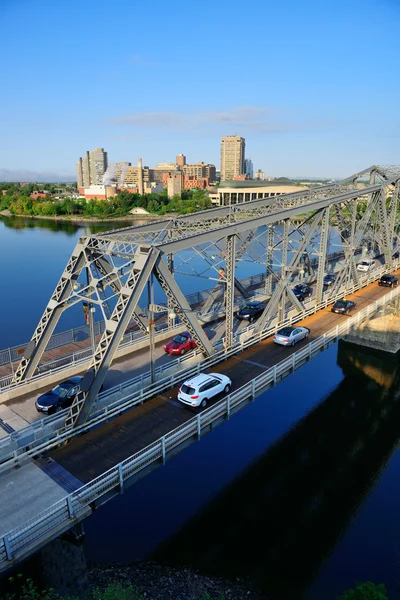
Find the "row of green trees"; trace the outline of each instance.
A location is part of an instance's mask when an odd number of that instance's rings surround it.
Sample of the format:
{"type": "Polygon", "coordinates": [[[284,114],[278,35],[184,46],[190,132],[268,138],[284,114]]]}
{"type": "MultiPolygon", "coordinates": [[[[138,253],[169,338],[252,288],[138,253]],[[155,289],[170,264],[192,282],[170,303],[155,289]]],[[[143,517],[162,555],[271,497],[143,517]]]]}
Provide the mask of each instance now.
{"type": "Polygon", "coordinates": [[[128,215],[131,210],[136,207],[144,209],[151,213],[162,215],[169,213],[187,214],[212,207],[211,201],[204,190],[183,191],[181,196],[174,196],[172,199],[168,198],[167,191],[157,194],[140,195],[122,191],[108,201],[93,199],[89,200],[68,198],[56,199],[52,197],[33,199],[28,196],[34,189],[25,194],[25,188],[10,187],[6,188],[8,192],[0,197],[0,211],[7,209],[13,214],[17,215],[38,216],[68,216],[79,215],[87,217],[95,217],[108,218],[128,215]]]}
{"type": "Polygon", "coordinates": [[[45,190],[53,194],[72,192],[76,192],[77,188],[76,183],[62,183],[58,184],[46,183],[27,183],[23,185],[12,182],[0,182],[0,190],[6,190],[8,195],[28,197],[32,192],[45,190]]]}

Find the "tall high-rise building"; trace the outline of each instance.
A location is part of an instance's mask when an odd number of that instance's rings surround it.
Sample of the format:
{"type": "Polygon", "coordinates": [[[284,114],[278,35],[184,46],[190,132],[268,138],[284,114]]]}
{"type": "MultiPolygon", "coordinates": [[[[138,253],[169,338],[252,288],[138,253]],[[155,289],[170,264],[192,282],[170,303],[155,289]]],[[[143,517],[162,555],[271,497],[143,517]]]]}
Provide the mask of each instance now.
{"type": "Polygon", "coordinates": [[[90,159],[90,173],[91,185],[101,185],[103,182],[103,176],[107,169],[108,165],[108,161],[107,152],[105,152],[103,148],[96,148],[89,153],[90,159]]]}
{"type": "Polygon", "coordinates": [[[254,175],[253,163],[251,159],[245,159],[245,174],[249,179],[253,179],[254,175]]]}
{"type": "Polygon", "coordinates": [[[181,171],[186,164],[186,156],[182,154],[180,154],[176,156],[176,164],[178,167],[181,171]]]}
{"type": "Polygon", "coordinates": [[[76,171],[78,188],[83,188],[88,187],[91,185],[99,185],[103,184],[103,176],[107,169],[108,163],[107,152],[105,152],[103,148],[95,148],[92,152],[86,151],[85,159],[80,157],[76,165],[76,171]]]}
{"type": "Polygon", "coordinates": [[[245,173],[244,167],[245,153],[245,139],[238,136],[226,136],[221,139],[221,181],[232,179],[245,173]]]}

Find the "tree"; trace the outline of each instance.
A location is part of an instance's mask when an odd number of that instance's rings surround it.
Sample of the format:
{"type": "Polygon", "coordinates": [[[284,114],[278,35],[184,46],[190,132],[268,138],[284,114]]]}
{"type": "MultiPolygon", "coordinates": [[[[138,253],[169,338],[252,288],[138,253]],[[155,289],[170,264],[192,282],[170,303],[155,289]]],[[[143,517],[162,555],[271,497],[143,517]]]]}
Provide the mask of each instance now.
{"type": "Polygon", "coordinates": [[[148,203],[147,206],[147,210],[150,212],[156,212],[158,211],[160,207],[158,201],[155,199],[151,198],[148,203]]]}
{"type": "Polygon", "coordinates": [[[364,582],[366,583],[359,584],[354,588],[348,590],[341,595],[338,600],[388,600],[386,589],[383,584],[377,585],[371,582],[364,582]]]}

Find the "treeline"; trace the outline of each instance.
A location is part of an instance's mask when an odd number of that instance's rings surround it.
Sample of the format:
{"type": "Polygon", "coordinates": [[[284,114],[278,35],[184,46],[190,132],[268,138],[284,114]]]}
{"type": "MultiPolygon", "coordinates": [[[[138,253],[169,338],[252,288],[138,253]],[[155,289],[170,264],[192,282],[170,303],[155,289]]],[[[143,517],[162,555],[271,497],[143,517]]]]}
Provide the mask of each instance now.
{"type": "MultiPolygon", "coordinates": [[[[142,208],[151,213],[162,215],[172,212],[182,214],[191,213],[211,207],[212,203],[208,196],[203,190],[183,191],[181,197],[175,195],[172,199],[168,198],[167,191],[157,194],[140,195],[122,191],[108,201],[95,199],[87,200],[82,198],[76,199],[67,197],[59,199],[50,197],[33,199],[29,197],[32,191],[43,189],[33,184],[21,188],[13,184],[8,187],[4,183],[2,189],[7,189],[6,193],[0,197],[0,211],[7,209],[13,214],[17,215],[38,216],[71,216],[76,215],[102,217],[111,217],[126,216],[134,207],[142,208]]],[[[45,186],[46,191],[52,192],[49,186],[45,186]]]]}

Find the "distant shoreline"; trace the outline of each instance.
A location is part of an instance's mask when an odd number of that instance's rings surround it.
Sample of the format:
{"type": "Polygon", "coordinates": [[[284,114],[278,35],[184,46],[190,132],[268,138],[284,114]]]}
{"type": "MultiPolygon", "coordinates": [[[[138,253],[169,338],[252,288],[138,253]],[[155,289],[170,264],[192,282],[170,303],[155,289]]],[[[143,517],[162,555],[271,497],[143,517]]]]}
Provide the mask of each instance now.
{"type": "Polygon", "coordinates": [[[5,211],[1,211],[0,217],[9,218],[23,218],[28,219],[49,220],[71,222],[78,222],[97,223],[121,221],[153,220],[165,220],[171,218],[171,217],[152,214],[137,214],[104,218],[75,215],[67,216],[66,215],[60,216],[29,215],[21,214],[4,214],[5,211]]]}

